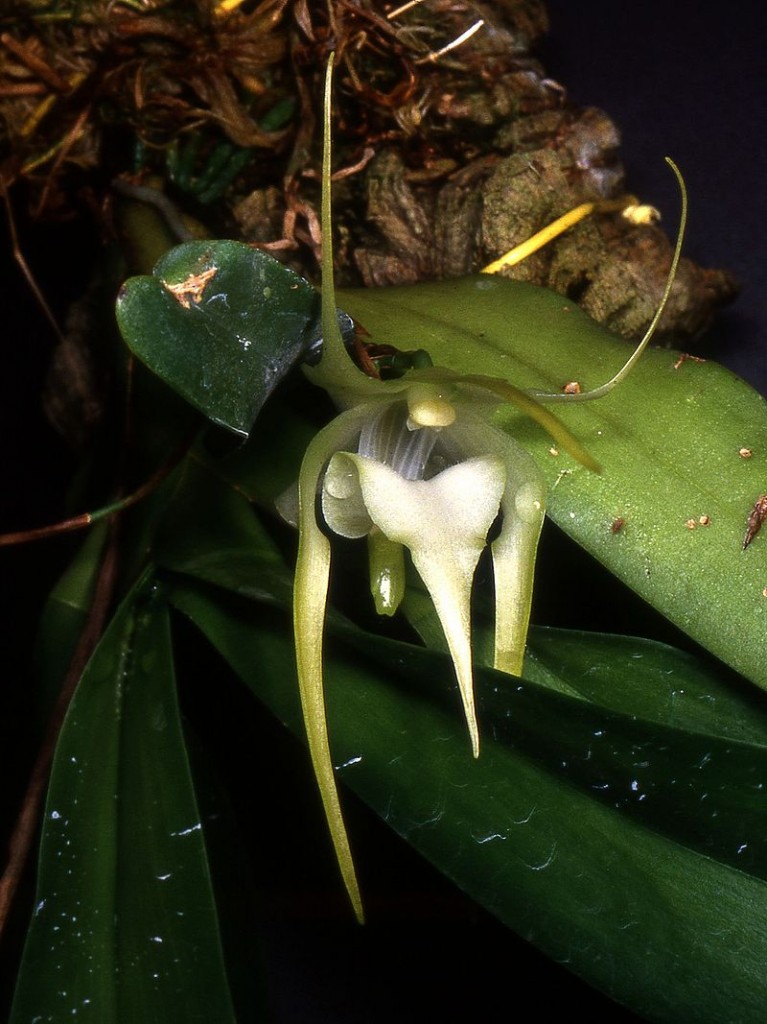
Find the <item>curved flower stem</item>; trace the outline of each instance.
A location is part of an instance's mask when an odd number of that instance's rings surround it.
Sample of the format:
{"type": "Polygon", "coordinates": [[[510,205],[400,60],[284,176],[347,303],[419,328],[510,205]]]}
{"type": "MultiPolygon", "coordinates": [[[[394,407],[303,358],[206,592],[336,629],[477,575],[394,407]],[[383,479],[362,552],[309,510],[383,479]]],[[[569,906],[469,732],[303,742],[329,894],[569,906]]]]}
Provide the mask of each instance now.
{"type": "Polygon", "coordinates": [[[532,392],[533,397],[539,401],[555,402],[559,401],[578,402],[589,401],[604,397],[624,380],[639,359],[654,335],[669,299],[676,275],[681,255],[687,223],[688,203],[686,186],[680,170],[674,161],[669,157],[665,157],[666,162],[674,173],[680,190],[681,200],[681,210],[679,228],[673,254],[662,297],[654,316],[643,337],[628,359],[612,378],[602,385],[589,391],[577,393],[556,393],[532,392]]]}
{"type": "Polygon", "coordinates": [[[315,384],[333,394],[351,387],[366,393],[374,392],[375,382],[355,366],[346,351],[338,324],[335,298],[332,235],[331,167],[332,155],[331,132],[332,109],[331,98],[334,55],[330,54],[326,69],[324,100],[322,185],[321,202],[322,249],[321,266],[321,318],[323,338],[322,356],[318,366],[304,368],[305,375],[315,384]]]}

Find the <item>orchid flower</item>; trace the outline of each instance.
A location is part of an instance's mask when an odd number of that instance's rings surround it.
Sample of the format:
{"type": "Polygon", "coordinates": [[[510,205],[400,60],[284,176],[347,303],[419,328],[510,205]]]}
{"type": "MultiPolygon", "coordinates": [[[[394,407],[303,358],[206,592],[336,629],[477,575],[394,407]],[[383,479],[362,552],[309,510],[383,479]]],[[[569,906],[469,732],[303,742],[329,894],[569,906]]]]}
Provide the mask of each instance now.
{"type": "Polygon", "coordinates": [[[600,468],[558,419],[540,405],[541,400],[587,400],[603,396],[622,380],[652,336],[671,287],[681,244],[681,233],[663,301],[641,344],[611,381],[594,391],[574,395],[528,394],[497,378],[458,375],[445,368],[410,369],[402,378],[383,381],[360,371],[346,350],[338,325],[333,280],[330,192],[330,113],[331,57],[326,77],[322,207],[323,246],[322,267],[323,350],[319,365],[304,368],[310,381],[327,391],[342,412],[311,441],[299,471],[297,516],[299,539],[294,596],[294,624],[298,679],[309,747],[340,869],[357,917],[362,920],[362,904],[335,781],[325,713],[322,646],[332,546],[325,530],[346,538],[368,538],[372,594],[379,614],[394,615],[405,593],[405,548],[431,597],[453,661],[474,757],[479,755],[479,731],[474,706],[470,622],[470,598],[474,574],[490,529],[500,516],[500,530],[490,545],[494,569],[496,608],[494,666],[513,675],[521,674],[530,611],[536,550],[544,516],[545,482],[535,460],[522,446],[490,421],[498,406],[512,404],[536,420],[574,457],[595,472],[600,468]]]}

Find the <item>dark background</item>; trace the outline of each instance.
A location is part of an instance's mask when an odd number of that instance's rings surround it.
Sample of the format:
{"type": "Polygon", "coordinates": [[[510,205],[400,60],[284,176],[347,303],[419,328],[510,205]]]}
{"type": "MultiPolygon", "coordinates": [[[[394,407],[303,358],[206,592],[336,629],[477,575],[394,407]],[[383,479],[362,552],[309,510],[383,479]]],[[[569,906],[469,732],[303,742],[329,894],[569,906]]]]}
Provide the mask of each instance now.
{"type": "Polygon", "coordinates": [[[765,393],[767,386],[767,247],[764,234],[767,167],[767,98],[764,47],[767,30],[766,6],[750,0],[726,4],[709,4],[684,0],[647,0],[631,3],[591,0],[581,3],[553,0],[548,5],[553,30],[540,56],[551,75],[566,86],[576,104],[599,106],[609,113],[623,133],[622,152],[630,190],[662,210],[668,231],[673,234],[678,212],[676,185],[662,158],[669,154],[683,170],[689,192],[690,214],[684,253],[703,265],[725,267],[736,273],[744,288],[738,301],[721,315],[703,343],[706,351],[765,393]]]}
{"type": "MultiPolygon", "coordinates": [[[[683,170],[690,196],[690,220],[685,253],[703,265],[728,267],[744,286],[740,300],[720,316],[698,351],[721,361],[767,393],[767,246],[764,241],[766,173],[764,47],[767,12],[754,0],[721,6],[674,0],[621,3],[616,0],[550,0],[552,31],[540,54],[549,75],[566,86],[575,103],[603,107],[620,127],[629,189],[660,208],[673,235],[679,206],[675,183],[662,158],[670,154],[683,170]]],[[[592,1020],[616,1022],[636,1019],[545,960],[465,899],[361,807],[351,805],[350,824],[371,920],[364,930],[352,925],[329,858],[300,851],[307,835],[323,834],[309,770],[276,786],[266,810],[284,821],[268,863],[274,886],[263,913],[275,1016],[282,1022],[412,1022],[436,1018],[477,1020],[502,1014],[524,1022],[566,1009],[591,1014],[592,1020]],[[296,872],[302,873],[296,897],[289,896],[296,872]],[[304,815],[316,817],[307,829],[304,815]]],[[[0,528],[6,530],[56,520],[63,510],[63,492],[75,462],[39,413],[39,392],[53,337],[4,247],[0,283],[2,366],[0,373],[0,528]]],[[[64,541],[3,554],[0,558],[0,663],[3,667],[3,749],[10,752],[27,727],[28,658],[41,599],[70,556],[64,541]]],[[[241,686],[219,692],[220,723],[212,713],[209,730],[228,729],[236,716],[241,734],[229,735],[231,749],[259,738],[248,770],[278,777],[280,764],[295,761],[296,744],[248,701],[241,686]]],[[[53,236],[22,222],[25,249],[58,315],[94,252],[72,231],[53,236]]],[[[588,603],[579,595],[579,614],[589,602],[597,614],[613,603],[608,581],[595,574],[588,603]]],[[[634,605],[624,614],[663,634],[663,628],[634,605]]],[[[567,624],[566,601],[547,612],[557,623],[567,624]]],[[[546,558],[571,557],[552,536],[546,558]]],[[[17,785],[5,786],[9,812],[19,798],[17,785]]],[[[195,714],[197,696],[187,696],[189,712],[195,714]]],[[[220,765],[237,775],[242,765],[220,765]]]]}

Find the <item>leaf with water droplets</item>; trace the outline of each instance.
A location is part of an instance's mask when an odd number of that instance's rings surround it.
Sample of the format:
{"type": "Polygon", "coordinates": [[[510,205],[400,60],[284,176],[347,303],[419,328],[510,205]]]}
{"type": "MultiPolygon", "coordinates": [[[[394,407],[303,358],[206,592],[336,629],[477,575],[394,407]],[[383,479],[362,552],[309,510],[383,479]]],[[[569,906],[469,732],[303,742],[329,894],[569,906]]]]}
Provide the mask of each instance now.
{"type": "MultiPolygon", "coordinates": [[[[719,681],[712,667],[664,646],[634,639],[555,633],[531,639],[536,668],[546,685],[516,680],[488,669],[477,669],[477,699],[483,734],[483,756],[473,761],[455,695],[444,684],[453,673],[447,657],[335,623],[327,660],[327,698],[336,772],[402,836],[464,890],[530,941],[600,990],[652,1021],[761,1022],[767,991],[763,966],[767,950],[767,859],[763,807],[767,761],[765,713],[719,681]],[[600,666],[600,680],[583,680],[583,663],[600,666]],[[689,690],[689,700],[674,701],[674,694],[689,690]]],[[[303,735],[292,647],[280,611],[259,606],[258,614],[244,615],[242,600],[230,603],[220,589],[181,584],[173,593],[173,602],[197,624],[250,687],[297,735],[303,735]]],[[[222,565],[217,566],[216,583],[227,585],[222,565]]]]}
{"type": "Polygon", "coordinates": [[[156,265],[152,276],[133,277],[124,284],[117,301],[117,321],[127,344],[138,358],[210,419],[240,434],[248,434],[266,398],[300,357],[310,342],[319,309],[319,297],[308,282],[263,252],[236,241],[198,241],[172,248],[156,265]]]}
{"type": "Polygon", "coordinates": [[[38,1020],[86,1019],[113,1024],[122,1021],[235,1022],[223,961],[200,816],[191,781],[175,692],[167,610],[161,599],[140,586],[121,608],[84,673],[65,720],[56,751],[44,819],[37,894],[18,981],[12,1021],[17,1024],[38,1020]]]}

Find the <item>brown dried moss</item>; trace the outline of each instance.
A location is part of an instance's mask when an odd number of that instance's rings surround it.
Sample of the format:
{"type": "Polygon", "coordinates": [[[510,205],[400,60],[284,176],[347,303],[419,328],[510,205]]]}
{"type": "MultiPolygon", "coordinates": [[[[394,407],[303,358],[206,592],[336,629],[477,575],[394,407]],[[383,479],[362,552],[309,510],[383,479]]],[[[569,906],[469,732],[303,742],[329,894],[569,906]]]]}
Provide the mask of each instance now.
{"type": "MultiPolygon", "coordinates": [[[[79,203],[103,210],[115,175],[141,182],[158,173],[175,202],[201,215],[212,233],[239,233],[313,277],[320,243],[317,215],[318,127],[322,67],[329,50],[336,51],[336,167],[341,173],[336,204],[337,249],[342,283],[387,284],[453,276],[476,270],[572,206],[625,191],[618,130],[603,111],[576,108],[531,53],[548,26],[545,6],[538,0],[497,0],[493,4],[453,0],[426,0],[393,17],[394,5],[363,0],[164,1],[19,2],[0,18],[0,174],[7,185],[23,180],[32,210],[40,216],[71,216],[79,203]],[[201,180],[223,152],[245,151],[246,164],[230,187],[196,192],[173,174],[170,155],[185,148],[201,180]],[[442,52],[480,19],[483,25],[460,45],[442,52]]],[[[615,214],[587,221],[507,274],[561,290],[614,329],[633,336],[643,331],[657,304],[670,258],[670,244],[658,226],[631,227],[615,214]]],[[[664,332],[690,337],[700,332],[718,305],[733,297],[736,285],[727,273],[702,269],[685,260],[664,321],[664,332]]]]}

